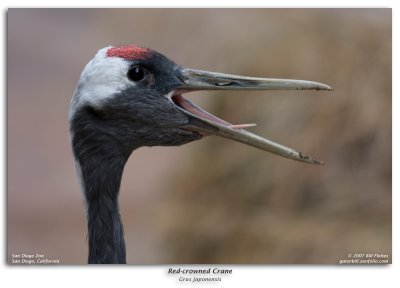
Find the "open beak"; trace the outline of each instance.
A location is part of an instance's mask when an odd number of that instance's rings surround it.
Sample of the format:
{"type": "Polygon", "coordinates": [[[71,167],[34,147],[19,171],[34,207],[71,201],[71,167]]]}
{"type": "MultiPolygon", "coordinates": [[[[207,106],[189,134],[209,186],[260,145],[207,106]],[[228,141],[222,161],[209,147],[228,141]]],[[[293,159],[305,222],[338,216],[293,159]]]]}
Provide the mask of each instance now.
{"type": "Polygon", "coordinates": [[[330,86],[316,82],[301,80],[278,79],[268,78],[256,78],[232,75],[191,69],[181,68],[179,77],[183,84],[170,94],[170,98],[181,111],[188,115],[190,120],[189,123],[181,128],[197,132],[203,135],[216,135],[243,143],[284,157],[303,162],[315,164],[324,164],[323,162],[316,160],[297,151],[254,134],[242,129],[254,125],[248,124],[233,125],[213,115],[202,109],[183,97],[182,94],[193,91],[206,90],[333,90],[330,86]]]}

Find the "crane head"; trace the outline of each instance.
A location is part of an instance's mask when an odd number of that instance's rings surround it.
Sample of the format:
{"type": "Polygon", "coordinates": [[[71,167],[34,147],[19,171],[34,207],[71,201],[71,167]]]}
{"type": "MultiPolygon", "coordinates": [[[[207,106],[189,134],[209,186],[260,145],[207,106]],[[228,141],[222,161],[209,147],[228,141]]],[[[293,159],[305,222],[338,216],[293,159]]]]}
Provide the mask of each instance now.
{"type": "Polygon", "coordinates": [[[167,146],[184,144],[211,135],[216,135],[243,143],[281,156],[308,163],[323,164],[302,153],[251,133],[243,129],[249,125],[233,125],[213,115],[194,104],[182,96],[186,92],[205,90],[333,90],[328,85],[312,81],[247,77],[183,68],[156,51],[134,45],[125,45],[117,47],[107,47],[99,50],[95,56],[83,70],[71,102],[70,119],[72,138],[77,130],[85,130],[85,135],[95,135],[92,137],[102,137],[114,141],[129,151],[142,146],[167,146]]]}

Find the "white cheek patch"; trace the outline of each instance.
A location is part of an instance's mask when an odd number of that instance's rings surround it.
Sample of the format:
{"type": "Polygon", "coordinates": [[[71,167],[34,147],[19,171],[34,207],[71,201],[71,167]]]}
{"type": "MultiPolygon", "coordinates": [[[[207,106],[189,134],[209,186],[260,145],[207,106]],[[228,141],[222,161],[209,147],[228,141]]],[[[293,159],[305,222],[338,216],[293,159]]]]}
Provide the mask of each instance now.
{"type": "Polygon", "coordinates": [[[82,72],[73,97],[71,102],[70,117],[81,105],[89,103],[93,106],[101,107],[104,100],[110,98],[114,95],[134,85],[127,77],[126,74],[129,68],[129,63],[128,61],[118,57],[109,57],[106,55],[107,51],[110,47],[106,47],[98,51],[94,58],[88,63],[82,72]]]}

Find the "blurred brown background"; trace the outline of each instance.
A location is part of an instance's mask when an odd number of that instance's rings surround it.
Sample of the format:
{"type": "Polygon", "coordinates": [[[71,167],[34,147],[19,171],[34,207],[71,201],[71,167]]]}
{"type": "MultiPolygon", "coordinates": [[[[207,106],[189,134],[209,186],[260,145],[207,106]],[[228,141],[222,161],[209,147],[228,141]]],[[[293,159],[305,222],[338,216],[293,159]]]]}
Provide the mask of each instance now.
{"type": "Polygon", "coordinates": [[[180,147],[143,148],[134,152],[125,169],[120,196],[121,213],[125,227],[128,263],[151,264],[177,263],[337,263],[349,253],[391,253],[391,9],[383,9],[68,9],[9,9],[8,18],[8,253],[40,253],[49,258],[58,258],[63,264],[83,264],[87,258],[86,227],[84,210],[69,143],[68,126],[69,103],[81,71],[97,50],[108,45],[135,43],[158,50],[185,67],[253,76],[304,79],[326,83],[336,88],[334,92],[289,91],[245,92],[205,92],[188,95],[194,102],[232,123],[259,123],[251,131],[304,152],[328,164],[321,167],[294,162],[226,139],[212,137],[180,147]]]}

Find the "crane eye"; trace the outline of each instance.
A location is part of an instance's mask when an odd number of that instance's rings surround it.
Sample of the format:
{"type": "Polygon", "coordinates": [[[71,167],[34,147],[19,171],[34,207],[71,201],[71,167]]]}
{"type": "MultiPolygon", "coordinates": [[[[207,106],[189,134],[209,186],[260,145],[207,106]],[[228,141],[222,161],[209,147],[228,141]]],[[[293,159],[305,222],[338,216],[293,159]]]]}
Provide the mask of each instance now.
{"type": "Polygon", "coordinates": [[[130,80],[136,82],[140,81],[144,79],[146,75],[146,73],[144,69],[138,66],[135,66],[128,70],[127,76],[130,80]]]}

